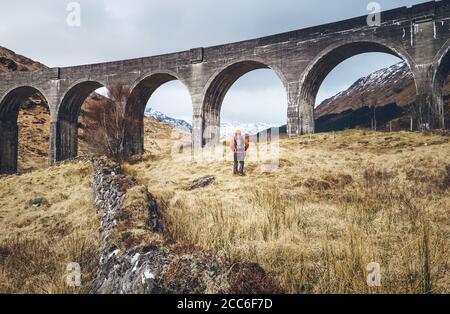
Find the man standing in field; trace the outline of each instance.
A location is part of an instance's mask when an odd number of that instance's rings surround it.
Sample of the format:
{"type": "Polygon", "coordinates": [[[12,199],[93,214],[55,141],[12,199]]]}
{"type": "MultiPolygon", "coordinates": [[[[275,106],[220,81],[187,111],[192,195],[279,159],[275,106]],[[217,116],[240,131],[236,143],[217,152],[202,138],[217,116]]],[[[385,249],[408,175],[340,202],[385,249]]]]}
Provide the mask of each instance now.
{"type": "Polygon", "coordinates": [[[246,134],[245,139],[242,135],[240,130],[236,130],[234,137],[231,142],[230,146],[233,152],[234,156],[234,169],[233,171],[234,175],[238,175],[245,176],[244,169],[246,151],[248,150],[249,146],[249,138],[246,134]]]}

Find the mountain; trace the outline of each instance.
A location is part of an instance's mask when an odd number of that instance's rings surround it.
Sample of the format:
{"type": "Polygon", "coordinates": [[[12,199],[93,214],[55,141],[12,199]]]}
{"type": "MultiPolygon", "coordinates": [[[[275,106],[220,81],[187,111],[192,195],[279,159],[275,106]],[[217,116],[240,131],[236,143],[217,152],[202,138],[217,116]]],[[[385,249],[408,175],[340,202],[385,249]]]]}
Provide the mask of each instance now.
{"type": "Polygon", "coordinates": [[[347,89],[330,98],[325,100],[316,108],[315,112],[316,118],[329,114],[342,112],[351,109],[355,110],[367,106],[384,106],[385,104],[394,103],[402,107],[414,101],[415,89],[412,73],[403,61],[392,66],[377,71],[365,77],[359,79],[347,89]]]}
{"type": "MultiPolygon", "coordinates": [[[[359,79],[347,89],[330,98],[325,100],[315,109],[316,125],[317,132],[324,132],[349,128],[362,127],[371,128],[375,111],[377,129],[408,129],[410,126],[410,119],[408,113],[408,108],[415,100],[416,90],[412,74],[405,62],[399,62],[399,63],[375,72],[365,77],[359,79]]],[[[449,104],[448,96],[445,97],[446,103],[447,126],[450,123],[449,104]]],[[[447,82],[444,88],[444,95],[450,94],[450,82],[447,82]]]]}
{"type": "Polygon", "coordinates": [[[261,122],[251,123],[243,123],[235,121],[233,122],[225,122],[221,123],[221,139],[229,138],[233,137],[236,130],[241,130],[242,134],[255,135],[265,130],[269,129],[273,127],[277,127],[280,125],[261,122]]]}
{"type": "Polygon", "coordinates": [[[178,129],[181,130],[185,131],[189,133],[192,133],[192,126],[187,122],[183,120],[173,118],[169,117],[163,113],[160,112],[152,109],[153,108],[147,108],[145,112],[145,116],[152,118],[158,121],[166,123],[173,126],[178,129]]]}
{"type": "Polygon", "coordinates": [[[29,71],[45,69],[48,67],[40,63],[25,57],[17,54],[10,50],[0,46],[0,74],[8,72],[21,71],[29,71]]]}
{"type": "MultiPolygon", "coordinates": [[[[269,129],[273,127],[277,127],[280,125],[261,122],[249,123],[244,123],[236,121],[230,122],[221,122],[221,139],[229,138],[233,136],[236,130],[240,130],[244,134],[255,135],[265,130],[269,129]]],[[[165,114],[155,110],[151,108],[147,108],[145,112],[145,116],[156,120],[162,122],[166,123],[173,126],[178,129],[185,132],[192,133],[192,126],[187,122],[183,120],[177,119],[170,117],[165,114]]]]}

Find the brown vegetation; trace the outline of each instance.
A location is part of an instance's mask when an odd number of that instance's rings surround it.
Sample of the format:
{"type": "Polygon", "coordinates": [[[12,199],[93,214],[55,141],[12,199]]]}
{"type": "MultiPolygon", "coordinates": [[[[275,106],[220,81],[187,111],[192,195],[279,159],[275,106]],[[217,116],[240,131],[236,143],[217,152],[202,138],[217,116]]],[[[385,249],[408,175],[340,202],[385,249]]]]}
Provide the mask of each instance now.
{"type": "Polygon", "coordinates": [[[450,142],[448,137],[428,134],[399,132],[393,133],[346,131],[335,135],[325,134],[316,135],[305,145],[299,145],[300,139],[281,140],[280,167],[274,172],[264,172],[261,163],[248,161],[248,176],[240,179],[233,176],[230,161],[209,161],[195,162],[173,159],[169,152],[170,148],[149,160],[133,165],[125,165],[126,170],[139,178],[140,183],[150,187],[161,205],[166,226],[175,240],[189,242],[204,249],[218,250],[233,258],[259,263],[284,290],[293,293],[398,293],[449,292],[450,280],[448,271],[450,230],[448,177],[450,142]],[[372,288],[367,285],[367,264],[378,261],[382,269],[382,287],[372,288]],[[195,179],[205,175],[214,175],[217,179],[212,185],[202,189],[189,192],[183,188],[195,179]]]}
{"type": "Polygon", "coordinates": [[[48,67],[40,63],[25,57],[17,54],[10,50],[0,46],[0,74],[8,72],[19,71],[29,71],[45,69],[48,67]]]}
{"type": "Polygon", "coordinates": [[[0,183],[0,292],[5,293],[82,293],[87,292],[98,261],[97,257],[99,244],[98,233],[99,220],[94,209],[90,179],[92,170],[90,163],[82,162],[76,162],[38,171],[20,176],[10,176],[1,178],[0,183]],[[66,283],[66,265],[74,261],[81,265],[83,287],[79,288],[69,288],[66,283]]]}

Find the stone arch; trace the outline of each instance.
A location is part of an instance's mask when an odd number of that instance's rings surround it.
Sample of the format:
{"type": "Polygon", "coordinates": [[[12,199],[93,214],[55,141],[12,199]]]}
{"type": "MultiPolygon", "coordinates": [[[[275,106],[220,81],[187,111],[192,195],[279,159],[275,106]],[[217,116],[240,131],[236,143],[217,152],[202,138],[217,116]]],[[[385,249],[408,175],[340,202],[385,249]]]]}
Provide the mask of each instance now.
{"type": "Polygon", "coordinates": [[[299,123],[297,131],[300,134],[313,133],[315,128],[314,119],[314,109],[316,97],[323,82],[330,72],[338,65],[342,62],[354,56],[365,53],[375,52],[386,53],[398,57],[407,63],[414,77],[417,93],[417,83],[415,79],[414,66],[414,62],[407,52],[402,49],[389,44],[376,41],[366,40],[335,44],[322,51],[306,68],[300,80],[300,90],[296,100],[297,104],[298,118],[299,123]]]}
{"type": "Polygon", "coordinates": [[[223,101],[227,93],[237,80],[249,72],[260,69],[270,69],[274,71],[284,85],[287,94],[288,87],[287,81],[281,70],[277,66],[269,64],[262,59],[257,58],[245,59],[237,61],[236,60],[222,67],[214,73],[208,81],[203,91],[202,108],[202,125],[201,130],[202,146],[212,141],[216,141],[219,139],[220,129],[220,112],[223,101]]]}
{"type": "Polygon", "coordinates": [[[76,157],[78,154],[78,118],[81,107],[89,95],[96,90],[102,87],[105,87],[105,84],[92,80],[80,80],[71,85],[63,95],[59,103],[56,123],[53,130],[54,134],[53,139],[55,141],[54,146],[54,161],[60,161],[76,157]]]}
{"type": "Polygon", "coordinates": [[[448,77],[450,74],[450,41],[437,55],[434,62],[436,69],[433,78],[433,96],[440,119],[440,123],[443,128],[449,128],[449,122],[446,123],[446,114],[449,115],[445,110],[450,110],[449,108],[445,108],[444,97],[443,89],[448,77]]]}
{"type": "Polygon", "coordinates": [[[144,118],[145,108],[149,100],[156,90],[163,85],[169,82],[178,80],[186,87],[192,100],[192,95],[186,80],[177,73],[169,70],[162,70],[160,71],[147,73],[138,78],[130,87],[130,98],[128,102],[126,111],[128,119],[131,119],[131,123],[128,123],[129,128],[127,131],[127,153],[130,155],[144,154],[144,118]]]}
{"type": "Polygon", "coordinates": [[[19,138],[18,115],[22,104],[32,96],[37,94],[48,104],[47,98],[44,92],[37,87],[29,86],[20,86],[9,89],[0,100],[0,174],[9,174],[16,173],[18,169],[18,156],[19,138]]]}

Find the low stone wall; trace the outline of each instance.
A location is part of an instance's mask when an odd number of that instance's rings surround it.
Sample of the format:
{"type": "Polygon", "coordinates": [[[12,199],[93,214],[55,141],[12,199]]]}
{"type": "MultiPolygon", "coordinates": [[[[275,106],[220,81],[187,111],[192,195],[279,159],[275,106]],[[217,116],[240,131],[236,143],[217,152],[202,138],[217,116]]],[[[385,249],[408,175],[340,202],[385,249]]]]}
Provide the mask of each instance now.
{"type": "Polygon", "coordinates": [[[263,269],[254,263],[244,263],[234,262],[214,252],[206,252],[187,244],[173,243],[162,234],[160,215],[156,199],[145,189],[142,206],[146,208],[137,209],[146,212],[145,233],[145,240],[134,246],[129,247],[118,242],[116,235],[120,228],[132,223],[124,205],[127,199],[127,193],[138,183],[133,183],[133,179],[124,175],[119,167],[107,165],[106,161],[96,160],[93,181],[94,196],[96,209],[102,215],[101,222],[101,248],[98,272],[92,286],[91,293],[167,293],[171,294],[184,293],[275,293],[280,291],[266,275],[263,269]]]}
{"type": "Polygon", "coordinates": [[[126,178],[119,167],[108,167],[104,161],[96,160],[95,163],[93,183],[94,197],[95,205],[98,213],[102,214],[100,231],[101,243],[101,249],[99,267],[96,278],[93,284],[92,293],[151,293],[154,285],[153,281],[159,270],[147,265],[138,265],[141,260],[141,254],[137,252],[140,250],[124,252],[111,241],[112,235],[116,228],[120,213],[126,193],[120,185],[122,181],[126,178]]]}

